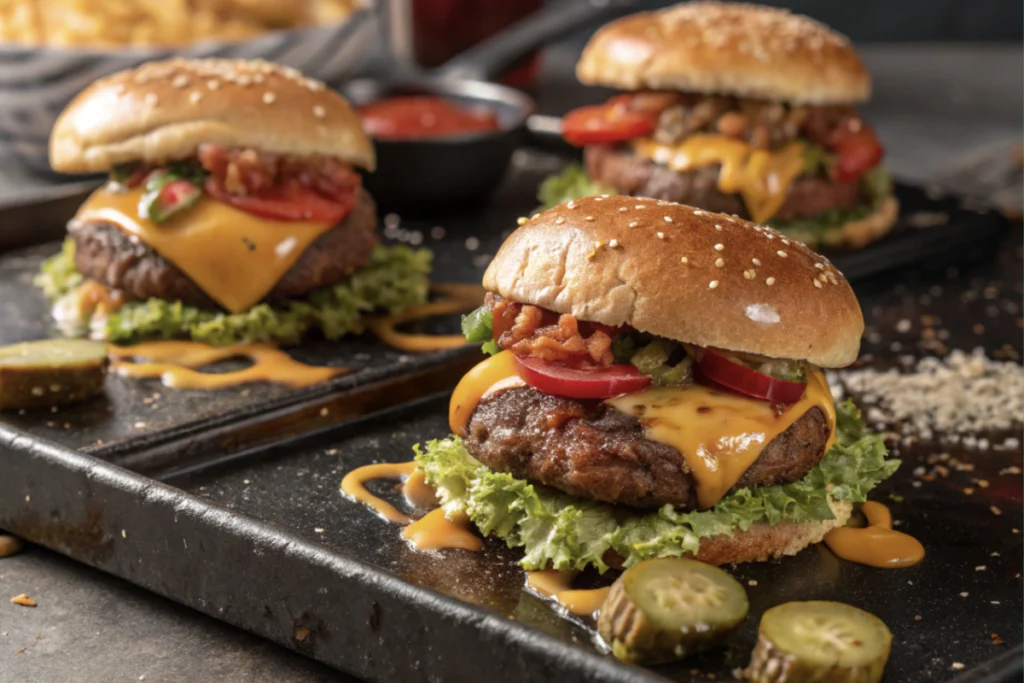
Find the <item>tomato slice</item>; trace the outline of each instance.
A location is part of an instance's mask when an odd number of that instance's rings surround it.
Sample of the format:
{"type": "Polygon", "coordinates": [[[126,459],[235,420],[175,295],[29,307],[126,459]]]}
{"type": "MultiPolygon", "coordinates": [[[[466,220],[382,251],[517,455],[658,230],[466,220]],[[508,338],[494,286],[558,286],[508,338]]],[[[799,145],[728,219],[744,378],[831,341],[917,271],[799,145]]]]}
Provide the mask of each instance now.
{"type": "Polygon", "coordinates": [[[621,102],[614,101],[607,104],[582,107],[571,111],[563,117],[562,132],[564,139],[572,145],[581,146],[592,144],[603,144],[626,141],[638,137],[650,135],[655,129],[657,116],[631,111],[621,102]]]}
{"type": "Polygon", "coordinates": [[[284,221],[310,221],[336,223],[343,219],[355,206],[357,196],[354,192],[337,200],[328,198],[313,190],[305,188],[295,182],[275,187],[270,191],[257,196],[232,194],[223,189],[211,175],[205,182],[204,189],[213,198],[228,204],[242,211],[265,218],[284,221]]]}
{"type": "Polygon", "coordinates": [[[857,132],[844,132],[833,142],[833,150],[839,157],[833,171],[833,179],[839,182],[852,182],[857,180],[866,172],[878,164],[884,153],[884,149],[874,133],[866,126],[862,126],[857,132]]]}
{"type": "Polygon", "coordinates": [[[707,385],[722,388],[754,398],[781,404],[791,404],[799,400],[805,392],[806,382],[796,382],[778,379],[764,374],[735,361],[724,355],[711,349],[706,349],[695,369],[695,378],[707,385]]]}
{"type": "Polygon", "coordinates": [[[518,375],[531,386],[546,394],[579,399],[600,399],[637,392],[647,388],[651,383],[651,379],[629,364],[618,364],[603,368],[584,370],[570,368],[553,364],[534,358],[516,356],[518,375]]]}

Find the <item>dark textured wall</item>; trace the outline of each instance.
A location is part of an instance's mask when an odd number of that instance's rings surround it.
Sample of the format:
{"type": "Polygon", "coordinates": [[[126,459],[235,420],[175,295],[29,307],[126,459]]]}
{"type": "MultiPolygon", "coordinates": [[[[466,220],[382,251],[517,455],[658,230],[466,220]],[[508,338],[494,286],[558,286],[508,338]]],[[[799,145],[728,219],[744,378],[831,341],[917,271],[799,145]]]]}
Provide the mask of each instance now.
{"type": "MultiPolygon", "coordinates": [[[[1024,24],[1024,3],[1019,0],[758,0],[763,4],[784,7],[820,20],[859,42],[890,41],[1021,41],[1024,24]]],[[[638,0],[638,8],[646,9],[676,4],[668,0],[638,0]]]]}

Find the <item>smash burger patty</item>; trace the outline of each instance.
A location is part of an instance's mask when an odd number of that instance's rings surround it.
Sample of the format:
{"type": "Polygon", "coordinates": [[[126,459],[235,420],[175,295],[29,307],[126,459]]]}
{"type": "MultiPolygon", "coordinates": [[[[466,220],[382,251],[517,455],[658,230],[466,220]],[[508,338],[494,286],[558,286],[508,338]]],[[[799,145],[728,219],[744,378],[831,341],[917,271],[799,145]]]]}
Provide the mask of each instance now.
{"type": "MultiPolygon", "coordinates": [[[[588,145],[584,151],[585,168],[588,176],[598,183],[632,195],[656,198],[700,207],[710,211],[748,217],[747,209],[740,195],[723,193],[717,186],[719,166],[710,166],[686,172],[678,172],[632,153],[629,149],[600,145],[588,145]]],[[[859,182],[838,182],[820,177],[799,177],[791,183],[785,201],[772,220],[791,221],[820,215],[832,209],[851,210],[867,202],[859,182]]]]}
{"type": "MultiPolygon", "coordinates": [[[[670,446],[646,439],[640,420],[600,401],[587,401],[556,397],[528,387],[508,389],[483,399],[472,416],[465,439],[466,449],[478,460],[494,470],[507,472],[516,477],[535,481],[581,497],[649,509],[667,504],[691,510],[697,506],[694,477],[682,454],[670,446]]],[[[739,481],[737,487],[769,486],[797,481],[821,462],[829,435],[829,425],[820,410],[814,407],[769,443],[739,481]]]]}
{"type": "MultiPolygon", "coordinates": [[[[75,245],[75,266],[83,276],[124,292],[128,298],[142,300],[153,298],[177,301],[203,308],[218,308],[217,304],[177,267],[154,250],[110,223],[99,221],[75,221],[69,227],[69,234],[75,245]]],[[[372,197],[365,190],[360,190],[356,205],[344,219],[313,242],[266,296],[266,301],[299,297],[313,290],[334,284],[365,266],[375,245],[376,209],[372,197]]]]}

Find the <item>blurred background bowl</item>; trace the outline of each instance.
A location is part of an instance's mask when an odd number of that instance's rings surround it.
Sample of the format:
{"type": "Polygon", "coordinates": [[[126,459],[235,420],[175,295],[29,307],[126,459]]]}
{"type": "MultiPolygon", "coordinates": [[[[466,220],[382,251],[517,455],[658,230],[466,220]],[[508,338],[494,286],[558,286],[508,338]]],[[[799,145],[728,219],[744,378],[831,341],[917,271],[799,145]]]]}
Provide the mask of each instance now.
{"type": "Polygon", "coordinates": [[[350,79],[363,69],[374,53],[380,35],[372,12],[355,8],[351,13],[338,19],[341,23],[284,30],[270,30],[244,40],[206,40],[187,45],[169,46],[49,46],[0,44],[0,158],[34,173],[55,175],[49,167],[47,150],[50,131],[61,110],[78,92],[98,78],[121,70],[133,68],[144,62],[175,57],[261,58],[296,68],[312,78],[335,83],[350,79]]]}

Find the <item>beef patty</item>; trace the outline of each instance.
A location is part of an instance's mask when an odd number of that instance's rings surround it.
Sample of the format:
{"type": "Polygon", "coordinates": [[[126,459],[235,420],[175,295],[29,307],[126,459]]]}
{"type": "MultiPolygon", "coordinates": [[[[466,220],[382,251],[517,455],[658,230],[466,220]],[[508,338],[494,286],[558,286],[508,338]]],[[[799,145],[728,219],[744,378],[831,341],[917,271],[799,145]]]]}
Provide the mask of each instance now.
{"type": "MultiPolygon", "coordinates": [[[[749,215],[740,195],[723,193],[716,187],[720,167],[716,165],[686,172],[677,172],[625,149],[606,146],[586,146],[584,155],[586,170],[590,178],[623,193],[671,201],[699,207],[709,211],[737,215],[748,219],[749,215]]],[[[858,182],[840,183],[817,177],[801,177],[792,182],[784,204],[772,219],[782,221],[790,221],[819,215],[831,209],[850,210],[865,203],[858,182]]]]}
{"type": "MultiPolygon", "coordinates": [[[[155,251],[109,222],[99,221],[74,221],[69,227],[70,237],[74,240],[76,268],[83,276],[124,292],[128,299],[143,300],[153,297],[172,301],[176,300],[202,308],[215,308],[219,307],[201,288],[173,264],[155,251]]],[[[342,221],[316,239],[303,253],[266,296],[265,301],[299,297],[315,289],[334,284],[366,265],[376,241],[375,232],[377,222],[376,207],[370,194],[361,189],[355,207],[342,221]]]]}
{"type": "MultiPolygon", "coordinates": [[[[647,439],[639,420],[600,401],[582,401],[551,396],[530,387],[510,389],[483,399],[472,416],[464,442],[470,453],[490,468],[554,487],[576,496],[649,509],[667,504],[689,509],[697,507],[696,489],[691,471],[682,455],[670,446],[647,439]]],[[[830,431],[822,411],[814,407],[768,444],[736,485],[743,487],[767,486],[797,481],[821,461],[830,431]]]]}

